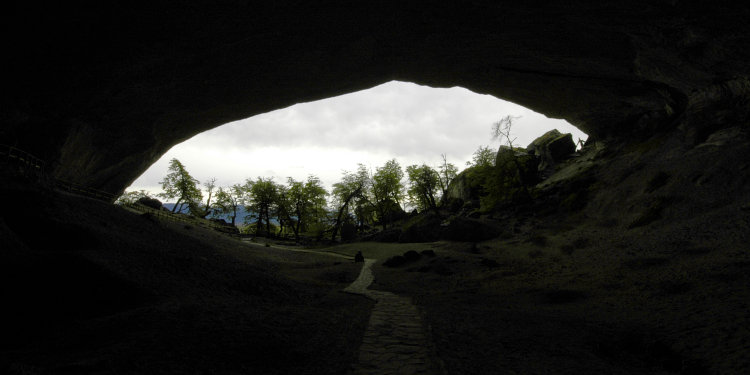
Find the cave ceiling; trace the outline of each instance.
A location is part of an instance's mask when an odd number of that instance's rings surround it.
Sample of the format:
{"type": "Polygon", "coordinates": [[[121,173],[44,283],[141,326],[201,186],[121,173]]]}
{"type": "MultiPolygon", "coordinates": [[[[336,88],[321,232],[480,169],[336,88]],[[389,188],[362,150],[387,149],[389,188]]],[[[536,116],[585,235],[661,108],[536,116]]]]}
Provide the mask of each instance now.
{"type": "Polygon", "coordinates": [[[747,90],[750,32],[748,7],[724,7],[722,2],[648,1],[473,1],[450,2],[368,1],[279,1],[260,3],[249,1],[213,1],[153,2],[143,6],[133,3],[89,5],[18,3],[5,15],[9,55],[5,57],[5,96],[0,142],[28,150],[47,161],[54,176],[118,194],[172,146],[199,133],[226,123],[295,104],[363,90],[395,79],[435,87],[459,86],[520,104],[551,117],[565,119],[596,138],[618,138],[639,130],[655,131],[669,127],[680,114],[725,91],[747,90]]]}

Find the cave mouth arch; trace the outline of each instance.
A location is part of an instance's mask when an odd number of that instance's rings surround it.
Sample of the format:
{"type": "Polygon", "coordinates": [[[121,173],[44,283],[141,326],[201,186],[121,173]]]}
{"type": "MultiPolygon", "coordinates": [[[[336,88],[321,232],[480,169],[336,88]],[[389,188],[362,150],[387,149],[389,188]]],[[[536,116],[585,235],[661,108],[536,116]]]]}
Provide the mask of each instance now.
{"type": "Polygon", "coordinates": [[[138,177],[127,190],[132,191],[145,190],[153,194],[160,190],[158,183],[166,174],[169,160],[175,158],[183,162],[194,177],[201,181],[217,178],[217,186],[227,186],[260,176],[274,177],[277,182],[284,182],[288,176],[300,180],[311,174],[319,176],[328,190],[339,179],[343,170],[355,170],[359,162],[373,169],[394,158],[404,167],[414,164],[439,165],[442,154],[461,171],[479,146],[499,147],[501,142],[490,138],[491,124],[507,114],[517,117],[513,130],[516,146],[523,147],[545,132],[554,129],[573,134],[573,139],[586,140],[587,135],[564,120],[552,119],[519,105],[488,95],[478,94],[462,87],[436,88],[400,81],[390,81],[365,90],[295,105],[225,124],[200,133],[170,149],[138,177]]]}
{"type": "Polygon", "coordinates": [[[627,140],[635,131],[642,135],[670,129],[691,109],[699,110],[721,95],[747,92],[748,9],[695,2],[550,2],[454,2],[440,3],[376,1],[343,6],[341,2],[277,2],[262,4],[234,2],[177,7],[168,2],[154,2],[146,6],[88,7],[69,5],[61,7],[15,6],[9,16],[9,29],[22,31],[10,39],[12,53],[6,73],[6,90],[14,95],[0,111],[6,127],[0,130],[1,137],[49,162],[54,177],[118,194],[172,146],[206,130],[228,122],[292,105],[365,89],[394,79],[436,87],[462,86],[478,93],[504,98],[554,118],[563,118],[597,139],[627,140]]]}

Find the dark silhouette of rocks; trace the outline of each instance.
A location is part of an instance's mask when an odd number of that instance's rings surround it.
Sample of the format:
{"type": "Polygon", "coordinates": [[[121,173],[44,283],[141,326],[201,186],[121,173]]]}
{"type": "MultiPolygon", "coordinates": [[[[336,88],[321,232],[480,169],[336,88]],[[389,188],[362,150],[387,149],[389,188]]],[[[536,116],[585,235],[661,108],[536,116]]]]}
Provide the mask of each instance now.
{"type": "Polygon", "coordinates": [[[527,148],[528,152],[537,156],[539,160],[538,167],[539,171],[547,171],[560,162],[569,159],[576,149],[576,146],[570,133],[562,134],[558,131],[554,129],[535,139],[527,148]]]}
{"type": "Polygon", "coordinates": [[[146,206],[152,208],[159,210],[163,209],[162,208],[162,202],[157,199],[149,197],[142,197],[137,200],[137,202],[146,206]]]}
{"type": "MultiPolygon", "coordinates": [[[[4,89],[13,95],[0,109],[4,124],[1,138],[47,160],[55,177],[118,194],[174,144],[215,126],[298,103],[354,92],[395,79],[438,87],[462,86],[476,92],[508,99],[551,117],[564,118],[597,139],[628,137],[630,133],[649,134],[671,128],[684,114],[704,111],[715,101],[748,92],[748,8],[701,2],[589,1],[540,4],[524,2],[455,2],[437,3],[374,1],[343,7],[333,2],[224,3],[195,1],[178,6],[168,3],[108,5],[92,8],[68,4],[38,7],[31,3],[14,6],[7,13],[7,29],[25,31],[14,36],[7,48],[14,53],[5,62],[4,89]]],[[[699,139],[705,131],[697,130],[694,135],[699,139]]]]}

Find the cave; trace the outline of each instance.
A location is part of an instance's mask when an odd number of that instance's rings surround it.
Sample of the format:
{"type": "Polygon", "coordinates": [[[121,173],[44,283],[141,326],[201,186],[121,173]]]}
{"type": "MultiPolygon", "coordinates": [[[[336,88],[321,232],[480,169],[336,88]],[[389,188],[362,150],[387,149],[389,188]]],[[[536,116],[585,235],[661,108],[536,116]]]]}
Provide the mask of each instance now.
{"type": "MultiPolygon", "coordinates": [[[[14,173],[5,173],[3,188],[6,202],[0,227],[5,261],[4,285],[24,285],[50,299],[41,302],[12,286],[11,301],[49,310],[65,302],[55,296],[81,289],[71,300],[80,302],[34,330],[46,334],[64,320],[67,333],[75,332],[73,322],[87,321],[90,342],[110,342],[97,328],[114,311],[132,311],[151,317],[150,303],[179,295],[183,305],[158,305],[181,318],[163,321],[171,333],[188,344],[164,358],[131,349],[150,339],[155,349],[169,346],[156,337],[142,337],[113,322],[133,358],[147,358],[152,368],[166,368],[188,356],[192,359],[174,372],[187,372],[192,363],[208,363],[187,348],[204,345],[202,339],[222,341],[210,353],[254,352],[245,368],[274,372],[264,366],[286,351],[282,333],[262,343],[238,344],[243,338],[221,323],[217,332],[205,337],[183,336],[180,330],[204,327],[202,317],[217,312],[195,301],[170,279],[162,289],[148,289],[158,283],[149,269],[200,277],[219,290],[254,297],[262,289],[284,291],[290,281],[278,281],[254,263],[250,277],[228,263],[226,251],[214,256],[170,236],[143,246],[163,246],[155,255],[125,246],[122,251],[99,251],[131,240],[124,233],[108,238],[102,234],[120,225],[125,233],[159,236],[157,229],[138,230],[149,218],[106,219],[117,211],[108,204],[169,149],[194,135],[229,122],[297,104],[363,90],[394,80],[435,87],[459,87],[511,101],[553,118],[563,118],[589,135],[591,144],[607,145],[594,182],[577,180],[555,192],[557,199],[577,201],[585,190],[589,196],[582,210],[553,217],[557,230],[610,233],[588,245],[571,240],[575,248],[605,249],[589,257],[617,272],[598,278],[580,273],[614,293],[650,294],[657,327],[665,329],[664,335],[636,334],[627,326],[602,328],[614,339],[593,336],[586,342],[599,364],[638,359],[631,372],[664,370],[670,373],[743,373],[749,369],[747,339],[748,210],[750,169],[747,164],[750,82],[750,9],[722,2],[684,1],[534,1],[398,2],[282,1],[262,3],[241,0],[104,4],[45,4],[16,1],[4,17],[8,34],[3,73],[5,90],[0,144],[38,156],[48,177],[107,193],[109,202],[78,201],[45,189],[44,183],[14,180],[14,173]],[[642,273],[658,274],[659,267],[673,267],[673,278],[649,276],[653,290],[632,280],[642,273]],[[700,318],[677,320],[678,311],[689,310],[713,316],[712,323],[699,328],[700,318]],[[123,294],[120,300],[85,283],[87,277],[123,294]],[[51,228],[51,235],[66,238],[61,243],[37,235],[31,224],[51,228]],[[227,267],[232,283],[214,278],[210,272],[227,267]],[[154,261],[127,264],[129,252],[154,261]],[[191,250],[184,255],[166,243],[181,243],[191,250]],[[720,261],[699,260],[720,252],[720,261]],[[63,280],[50,291],[43,284],[63,280]],[[56,214],[37,214],[55,206],[56,214]]],[[[118,356],[99,361],[93,354],[75,362],[50,339],[39,349],[25,349],[26,358],[13,356],[15,345],[32,348],[38,341],[3,342],[0,366],[20,374],[36,371],[96,372],[105,368],[128,372],[146,371],[118,356]]],[[[546,307],[527,318],[542,338],[546,309],[594,298],[595,293],[568,289],[562,284],[552,289],[528,289],[528,296],[546,307]]],[[[560,334],[572,334],[577,327],[587,332],[595,324],[562,314],[557,321],[571,323],[560,334]]],[[[445,367],[472,374],[459,358],[445,356],[445,367]]],[[[39,310],[23,307],[14,313],[17,318],[42,319],[39,310]]],[[[435,339],[454,344],[464,339],[436,332],[435,339]]],[[[292,358],[305,358],[304,349],[292,348],[292,358]]],[[[545,242],[531,236],[531,245],[545,242]]]]}

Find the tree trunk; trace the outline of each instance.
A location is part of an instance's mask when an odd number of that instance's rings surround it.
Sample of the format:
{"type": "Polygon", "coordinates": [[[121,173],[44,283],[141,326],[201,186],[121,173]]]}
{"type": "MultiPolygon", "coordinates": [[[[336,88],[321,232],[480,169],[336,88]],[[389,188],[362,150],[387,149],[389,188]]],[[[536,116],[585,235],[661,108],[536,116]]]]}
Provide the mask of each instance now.
{"type": "Polygon", "coordinates": [[[173,207],[172,211],[170,212],[175,213],[176,210],[181,201],[181,199],[178,199],[178,200],[173,207]]]}
{"type": "Polygon", "coordinates": [[[267,207],[265,207],[264,212],[265,210],[266,226],[266,236],[270,237],[271,234],[270,229],[270,221],[269,208],[267,207]]]}
{"type": "Polygon", "coordinates": [[[207,200],[206,207],[203,213],[201,213],[201,218],[204,219],[210,214],[210,204],[212,193],[212,191],[209,191],[209,194],[207,200]]]}
{"type": "Polygon", "coordinates": [[[338,212],[336,223],[333,229],[332,234],[331,240],[334,242],[340,228],[341,222],[341,217],[345,209],[348,205],[351,199],[355,196],[360,193],[362,186],[361,188],[361,184],[356,190],[348,195],[344,203],[338,212]]]}

